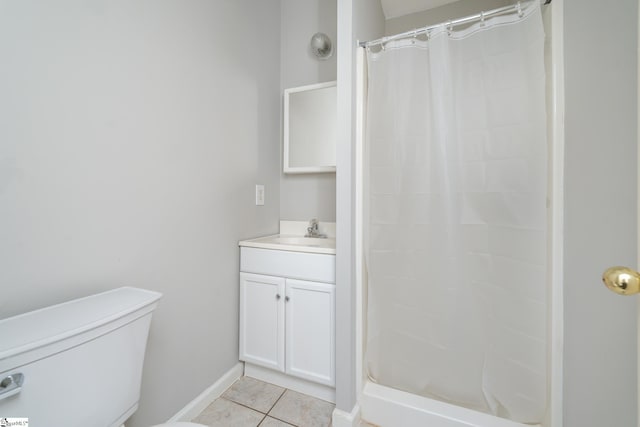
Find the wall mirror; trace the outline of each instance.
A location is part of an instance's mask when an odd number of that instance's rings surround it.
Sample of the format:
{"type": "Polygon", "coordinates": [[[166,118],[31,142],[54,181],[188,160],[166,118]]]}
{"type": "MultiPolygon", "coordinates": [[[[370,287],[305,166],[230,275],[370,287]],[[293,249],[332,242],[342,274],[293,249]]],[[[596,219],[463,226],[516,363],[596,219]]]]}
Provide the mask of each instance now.
{"type": "Polygon", "coordinates": [[[336,81],[288,89],[284,90],[284,173],[303,173],[336,172],[336,135],[337,113],[337,100],[336,81]]]}

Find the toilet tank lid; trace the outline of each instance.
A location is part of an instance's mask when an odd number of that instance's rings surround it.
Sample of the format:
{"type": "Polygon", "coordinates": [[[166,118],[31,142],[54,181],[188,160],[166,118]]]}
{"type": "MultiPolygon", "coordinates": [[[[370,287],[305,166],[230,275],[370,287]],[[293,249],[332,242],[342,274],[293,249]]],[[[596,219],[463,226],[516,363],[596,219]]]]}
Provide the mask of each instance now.
{"type": "Polygon", "coordinates": [[[0,360],[80,333],[95,328],[152,304],[154,304],[162,297],[162,293],[131,287],[122,287],[116,289],[59,304],[0,320],[0,360]]]}

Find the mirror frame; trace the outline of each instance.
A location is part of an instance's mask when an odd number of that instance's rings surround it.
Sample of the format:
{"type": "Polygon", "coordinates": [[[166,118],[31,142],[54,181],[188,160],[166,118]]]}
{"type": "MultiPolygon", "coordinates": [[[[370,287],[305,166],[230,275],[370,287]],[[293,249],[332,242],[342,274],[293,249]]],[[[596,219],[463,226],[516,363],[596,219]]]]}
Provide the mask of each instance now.
{"type": "MultiPolygon", "coordinates": [[[[284,91],[284,116],[283,133],[283,173],[288,174],[319,173],[336,173],[336,166],[291,166],[289,160],[290,143],[289,142],[289,121],[290,99],[290,95],[299,92],[303,92],[337,86],[337,81],[331,81],[329,82],[321,83],[286,89],[284,91]]],[[[336,100],[336,108],[337,106],[337,98],[336,100]]]]}

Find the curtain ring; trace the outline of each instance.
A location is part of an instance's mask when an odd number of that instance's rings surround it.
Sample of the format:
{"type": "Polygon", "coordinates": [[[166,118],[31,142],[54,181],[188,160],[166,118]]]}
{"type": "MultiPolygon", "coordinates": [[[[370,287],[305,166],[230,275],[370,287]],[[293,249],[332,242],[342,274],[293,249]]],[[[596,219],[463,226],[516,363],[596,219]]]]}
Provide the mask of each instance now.
{"type": "Polygon", "coordinates": [[[481,11],[480,15],[481,21],[480,26],[483,27],[485,26],[485,18],[484,11],[481,11]]]}
{"type": "Polygon", "coordinates": [[[447,30],[449,37],[452,33],[453,29],[453,23],[450,19],[450,21],[448,21],[447,30]]]}
{"type": "Polygon", "coordinates": [[[521,2],[519,1],[518,0],[517,7],[518,15],[521,19],[522,18],[524,14],[523,13],[521,6],[521,2]]]}

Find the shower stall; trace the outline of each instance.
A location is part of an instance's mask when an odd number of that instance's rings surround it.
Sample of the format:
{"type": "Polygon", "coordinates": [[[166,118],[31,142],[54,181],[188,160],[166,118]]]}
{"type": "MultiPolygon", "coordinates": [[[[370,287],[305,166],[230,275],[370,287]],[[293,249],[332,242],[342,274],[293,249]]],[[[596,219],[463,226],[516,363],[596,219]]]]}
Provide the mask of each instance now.
{"type": "Polygon", "coordinates": [[[546,5],[533,0],[365,43],[358,50],[358,142],[356,152],[356,217],[357,307],[359,404],[362,418],[380,426],[401,425],[512,427],[525,425],[560,426],[561,366],[561,340],[560,231],[562,212],[561,60],[561,1],[546,5]]]}

